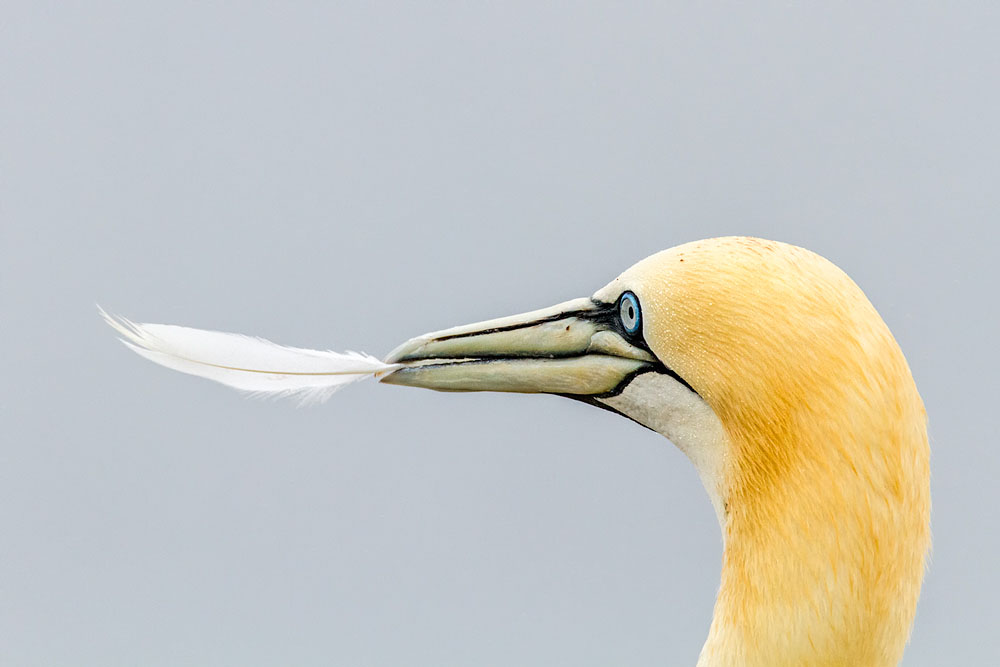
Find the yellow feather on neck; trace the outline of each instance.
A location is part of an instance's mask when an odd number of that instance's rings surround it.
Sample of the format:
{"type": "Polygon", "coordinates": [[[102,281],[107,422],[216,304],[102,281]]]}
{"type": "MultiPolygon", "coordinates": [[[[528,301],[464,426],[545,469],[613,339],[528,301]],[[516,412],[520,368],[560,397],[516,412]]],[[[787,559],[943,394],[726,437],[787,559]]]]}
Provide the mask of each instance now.
{"type": "Polygon", "coordinates": [[[620,278],[642,287],[644,317],[654,353],[689,382],[716,412],[729,438],[723,495],[726,508],[722,577],[712,626],[699,665],[894,665],[899,662],[912,624],[930,537],[929,456],[924,408],[905,360],[891,333],[860,289],[832,263],[802,248],[758,239],[723,238],[687,244],[649,257],[620,278]]]}

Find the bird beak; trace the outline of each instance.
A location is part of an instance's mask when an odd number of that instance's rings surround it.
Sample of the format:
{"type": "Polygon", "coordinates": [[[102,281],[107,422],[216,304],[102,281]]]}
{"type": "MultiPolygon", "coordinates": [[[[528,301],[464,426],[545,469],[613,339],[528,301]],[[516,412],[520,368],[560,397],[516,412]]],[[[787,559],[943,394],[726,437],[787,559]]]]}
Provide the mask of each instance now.
{"type": "Polygon", "coordinates": [[[381,382],[446,391],[487,391],[564,394],[576,396],[592,396],[612,393],[637,374],[654,368],[660,364],[649,351],[628,342],[618,320],[617,305],[581,298],[545,309],[426,334],[408,341],[389,354],[385,362],[404,366],[380,376],[381,382]]]}

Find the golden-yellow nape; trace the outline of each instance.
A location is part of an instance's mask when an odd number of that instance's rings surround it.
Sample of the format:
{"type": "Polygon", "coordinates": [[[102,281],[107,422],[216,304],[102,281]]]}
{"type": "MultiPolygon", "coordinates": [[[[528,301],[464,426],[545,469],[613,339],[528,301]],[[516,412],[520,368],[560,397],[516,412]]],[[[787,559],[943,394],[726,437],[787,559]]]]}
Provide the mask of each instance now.
{"type": "Polygon", "coordinates": [[[563,394],[609,408],[671,438],[693,461],[716,508],[725,537],[721,581],[713,620],[699,665],[895,665],[900,660],[914,616],[930,534],[929,456],[924,408],[903,355],[884,322],[856,284],[832,263],[800,247],[753,238],[731,237],[696,242],[670,249],[641,261],[589,298],[526,314],[428,334],[404,343],[386,361],[404,366],[383,376],[385,382],[453,391],[519,391],[563,394]]]}

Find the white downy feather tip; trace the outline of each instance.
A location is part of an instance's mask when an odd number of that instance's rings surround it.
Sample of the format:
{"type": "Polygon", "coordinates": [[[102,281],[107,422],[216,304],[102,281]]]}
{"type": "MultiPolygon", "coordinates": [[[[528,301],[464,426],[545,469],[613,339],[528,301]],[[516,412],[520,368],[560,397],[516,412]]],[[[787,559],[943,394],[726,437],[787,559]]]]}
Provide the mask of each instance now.
{"type": "Polygon", "coordinates": [[[160,365],[185,373],[210,379],[231,387],[258,395],[298,398],[301,403],[323,402],[343,386],[372,375],[397,369],[401,365],[385,363],[366,353],[323,351],[283,346],[258,337],[160,324],[135,323],[123,318],[110,315],[98,306],[99,312],[106,322],[119,333],[124,344],[138,354],[160,365]]]}

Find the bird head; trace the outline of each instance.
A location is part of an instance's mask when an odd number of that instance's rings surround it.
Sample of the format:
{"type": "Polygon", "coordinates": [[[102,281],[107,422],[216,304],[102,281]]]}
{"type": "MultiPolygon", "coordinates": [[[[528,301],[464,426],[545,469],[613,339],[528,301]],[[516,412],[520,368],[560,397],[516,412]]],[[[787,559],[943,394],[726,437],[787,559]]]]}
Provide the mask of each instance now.
{"type": "Polygon", "coordinates": [[[712,630],[702,660],[742,656],[742,664],[755,664],[752,656],[761,655],[763,664],[783,664],[773,656],[791,656],[788,664],[810,664],[805,656],[843,656],[847,644],[856,664],[894,664],[902,653],[916,605],[929,538],[928,456],[924,409],[904,357],[884,322],[856,284],[832,263],[800,247],[752,238],[732,237],[690,243],[655,254],[637,263],[591,296],[520,315],[425,334],[400,345],[386,360],[403,366],[380,377],[383,382],[448,391],[497,391],[560,394],[613,410],[668,437],[693,460],[717,512],[724,534],[723,576],[712,630]]]}

